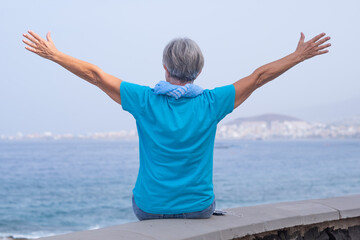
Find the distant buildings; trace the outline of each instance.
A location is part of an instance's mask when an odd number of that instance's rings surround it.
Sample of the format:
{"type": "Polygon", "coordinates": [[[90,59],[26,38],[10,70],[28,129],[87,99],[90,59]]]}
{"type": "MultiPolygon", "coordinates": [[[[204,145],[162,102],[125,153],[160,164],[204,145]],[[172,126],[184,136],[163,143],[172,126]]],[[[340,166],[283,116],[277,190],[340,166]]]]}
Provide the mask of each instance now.
{"type": "Polygon", "coordinates": [[[281,115],[269,114],[251,118],[240,118],[228,124],[224,124],[218,127],[217,133],[216,137],[220,139],[307,139],[322,138],[326,139],[331,138],[360,138],[360,118],[353,118],[351,121],[347,120],[346,121],[332,124],[317,123],[313,123],[285,116],[281,115]]]}
{"type": "MultiPolygon", "coordinates": [[[[287,116],[275,114],[268,114],[249,118],[239,118],[227,124],[222,124],[218,126],[216,138],[219,139],[250,139],[254,140],[265,139],[320,139],[353,138],[360,138],[360,117],[356,117],[332,124],[317,123],[313,123],[287,116]]],[[[40,139],[49,140],[72,139],[124,139],[128,140],[137,139],[137,134],[136,130],[127,131],[123,130],[116,132],[92,133],[79,135],[69,134],[54,134],[50,132],[31,134],[26,135],[20,132],[17,135],[11,136],[0,135],[0,140],[29,140],[40,139]]]]}
{"type": "Polygon", "coordinates": [[[31,134],[27,134],[27,135],[20,133],[14,136],[10,136],[0,135],[0,140],[50,140],[73,139],[130,139],[137,139],[137,134],[136,130],[132,130],[128,131],[122,130],[123,131],[115,132],[94,133],[82,134],[78,135],[72,134],[54,134],[50,132],[39,133],[31,134]]]}

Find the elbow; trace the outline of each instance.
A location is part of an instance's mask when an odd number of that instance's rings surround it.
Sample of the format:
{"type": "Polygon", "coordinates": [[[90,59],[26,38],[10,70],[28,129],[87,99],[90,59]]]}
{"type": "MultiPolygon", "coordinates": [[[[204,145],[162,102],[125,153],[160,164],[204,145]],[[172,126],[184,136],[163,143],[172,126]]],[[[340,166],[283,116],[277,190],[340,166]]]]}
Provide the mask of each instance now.
{"type": "Polygon", "coordinates": [[[255,82],[254,84],[256,89],[260,87],[265,84],[266,76],[265,72],[260,68],[258,69],[257,69],[252,73],[253,77],[254,80],[255,78],[255,82]]]}
{"type": "Polygon", "coordinates": [[[272,80],[278,76],[276,73],[275,73],[265,65],[255,70],[253,74],[254,74],[256,80],[255,82],[256,88],[258,88],[262,86],[272,80]]]}
{"type": "Polygon", "coordinates": [[[93,72],[91,73],[92,77],[91,76],[92,80],[92,84],[98,87],[99,87],[101,83],[99,75],[95,72],[93,72]]]}
{"type": "Polygon", "coordinates": [[[88,70],[86,74],[88,79],[90,80],[88,81],[94,85],[99,87],[101,84],[101,73],[100,69],[96,68],[98,67],[93,67],[88,70]]]}

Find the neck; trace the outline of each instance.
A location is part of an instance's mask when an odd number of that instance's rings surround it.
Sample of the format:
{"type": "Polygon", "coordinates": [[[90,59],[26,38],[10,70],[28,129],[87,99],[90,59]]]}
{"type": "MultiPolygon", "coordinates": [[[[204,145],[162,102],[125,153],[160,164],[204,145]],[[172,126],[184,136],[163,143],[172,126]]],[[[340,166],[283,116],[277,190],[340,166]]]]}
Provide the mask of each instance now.
{"type": "Polygon", "coordinates": [[[184,86],[189,83],[194,83],[192,82],[183,82],[175,78],[171,77],[167,78],[166,77],[166,81],[170,83],[171,84],[175,85],[184,86]]]}

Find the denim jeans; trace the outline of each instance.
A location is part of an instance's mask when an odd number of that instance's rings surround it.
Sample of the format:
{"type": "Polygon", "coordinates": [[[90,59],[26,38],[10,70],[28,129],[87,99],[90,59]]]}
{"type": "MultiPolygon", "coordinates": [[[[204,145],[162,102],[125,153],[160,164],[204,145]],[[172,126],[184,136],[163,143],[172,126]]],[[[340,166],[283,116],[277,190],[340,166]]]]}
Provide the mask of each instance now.
{"type": "Polygon", "coordinates": [[[133,195],[132,200],[132,205],[134,213],[136,216],[140,221],[144,220],[157,219],[176,219],[174,218],[183,219],[203,219],[210,218],[212,215],[215,209],[215,204],[216,206],[215,199],[213,202],[210,206],[205,209],[201,211],[187,213],[173,214],[154,214],[145,212],[139,208],[136,204],[133,195]]]}

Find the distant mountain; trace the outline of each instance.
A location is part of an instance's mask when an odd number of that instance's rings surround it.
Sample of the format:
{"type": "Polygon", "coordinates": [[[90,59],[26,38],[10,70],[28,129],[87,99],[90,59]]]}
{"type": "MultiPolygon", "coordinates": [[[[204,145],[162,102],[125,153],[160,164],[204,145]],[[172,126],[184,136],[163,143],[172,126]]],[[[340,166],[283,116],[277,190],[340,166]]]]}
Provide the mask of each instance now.
{"type": "Polygon", "coordinates": [[[235,124],[239,124],[245,122],[265,122],[268,124],[275,121],[281,122],[288,121],[303,121],[303,120],[290,116],[278,114],[271,113],[269,114],[265,114],[257,116],[249,117],[245,117],[234,119],[233,121],[226,123],[226,125],[235,124]]]}

